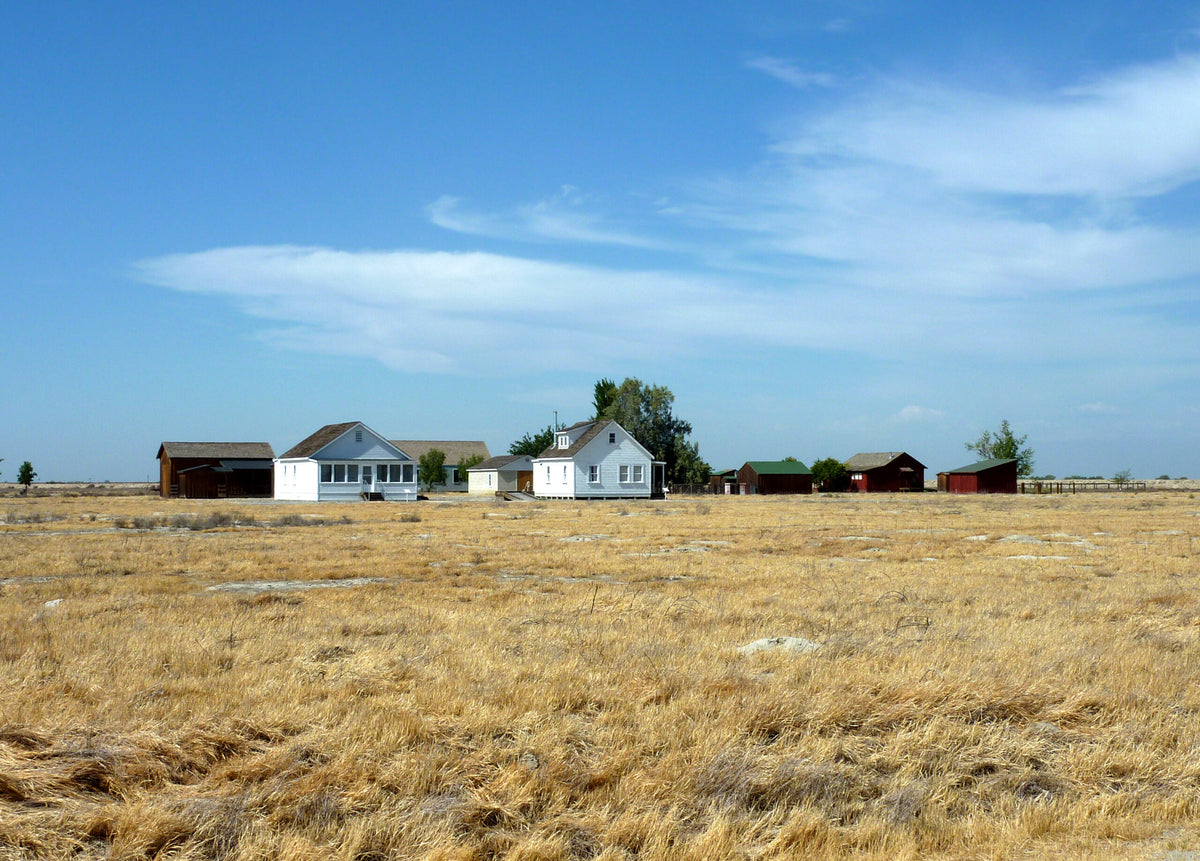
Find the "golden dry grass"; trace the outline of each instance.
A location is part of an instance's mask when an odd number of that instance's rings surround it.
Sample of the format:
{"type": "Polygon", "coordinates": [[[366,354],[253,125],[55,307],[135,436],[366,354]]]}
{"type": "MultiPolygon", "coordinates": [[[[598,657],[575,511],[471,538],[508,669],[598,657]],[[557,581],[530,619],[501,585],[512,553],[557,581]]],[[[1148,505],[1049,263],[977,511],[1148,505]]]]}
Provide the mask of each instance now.
{"type": "Polygon", "coordinates": [[[1200,848],[1200,689],[1195,685],[1200,647],[1200,503],[1185,493],[1062,497],[952,498],[943,495],[680,499],[659,503],[529,504],[478,502],[320,506],[84,497],[0,498],[0,858],[349,859],[1095,858],[1181,858],[1200,848]],[[812,653],[739,654],[739,645],[781,635],[823,643],[812,653]]]}

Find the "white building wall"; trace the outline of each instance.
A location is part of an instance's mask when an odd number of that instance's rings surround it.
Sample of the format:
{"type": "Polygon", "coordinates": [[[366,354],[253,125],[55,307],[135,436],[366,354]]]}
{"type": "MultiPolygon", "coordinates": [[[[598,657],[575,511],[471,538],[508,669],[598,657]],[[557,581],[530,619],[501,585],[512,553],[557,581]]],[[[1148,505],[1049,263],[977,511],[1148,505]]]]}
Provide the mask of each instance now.
{"type": "Polygon", "coordinates": [[[318,501],[318,471],[316,463],[308,460],[293,460],[281,461],[277,460],[274,464],[274,498],[280,500],[303,501],[318,501]]]}

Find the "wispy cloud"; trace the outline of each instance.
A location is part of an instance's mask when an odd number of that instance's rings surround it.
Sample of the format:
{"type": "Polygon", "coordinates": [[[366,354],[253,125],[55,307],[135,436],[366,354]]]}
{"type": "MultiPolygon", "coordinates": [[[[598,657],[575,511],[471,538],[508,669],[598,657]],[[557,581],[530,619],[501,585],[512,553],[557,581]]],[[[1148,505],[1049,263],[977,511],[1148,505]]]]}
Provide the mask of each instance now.
{"type": "Polygon", "coordinates": [[[666,250],[672,247],[671,243],[612,226],[610,220],[595,210],[595,203],[573,186],[563,186],[557,194],[532,203],[521,204],[503,211],[487,211],[471,208],[458,197],[446,195],[441,197],[427,208],[431,222],[448,230],[477,236],[538,243],[555,242],[614,245],[636,248],[666,250]]]}
{"type": "Polygon", "coordinates": [[[758,56],[745,61],[748,67],[765,73],[797,89],[807,89],[811,87],[833,87],[836,83],[836,78],[830,73],[805,71],[792,61],[770,56],[758,56]]]}
{"type": "MultiPolygon", "coordinates": [[[[696,264],[676,272],[570,264],[502,254],[343,250],[286,246],[226,248],[141,261],[138,277],[169,288],[223,295],[266,323],[265,337],[282,346],[375,358],[404,370],[485,375],[516,368],[592,368],[618,360],[705,356],[715,338],[746,351],[839,351],[905,361],[951,357],[1021,367],[1063,359],[1152,369],[1123,375],[1131,382],[1157,374],[1195,373],[1200,361],[1197,320],[1181,312],[1200,273],[1200,251],[1192,226],[1161,215],[1170,194],[1200,179],[1200,60],[1183,56],[1157,65],[1127,69],[1069,89],[1030,95],[973,92],[941,83],[882,81],[814,115],[810,108],[755,166],[673,190],[670,201],[628,220],[639,229],[621,228],[592,197],[568,185],[546,199],[489,212],[445,196],[428,208],[434,223],[464,234],[530,242],[683,250],[661,237],[695,229],[696,264]]],[[[783,61],[760,57],[754,67],[802,86],[826,85],[783,61]]],[[[939,411],[913,405],[893,417],[898,421],[934,421],[939,411]]]]}
{"type": "Polygon", "coordinates": [[[944,411],[915,405],[910,405],[905,407],[892,417],[892,420],[899,422],[926,422],[939,420],[945,416],[944,411]]]}

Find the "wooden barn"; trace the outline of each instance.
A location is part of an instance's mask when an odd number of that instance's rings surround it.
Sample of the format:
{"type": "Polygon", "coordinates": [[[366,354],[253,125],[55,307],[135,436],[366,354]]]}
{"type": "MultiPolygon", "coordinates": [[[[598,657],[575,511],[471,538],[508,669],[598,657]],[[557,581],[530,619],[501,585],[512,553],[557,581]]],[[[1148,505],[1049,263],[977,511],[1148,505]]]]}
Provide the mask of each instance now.
{"type": "Polygon", "coordinates": [[[737,484],[746,487],[746,493],[759,494],[811,494],[813,490],[812,472],[800,461],[748,461],[737,472],[737,484]]]}
{"type": "Polygon", "coordinates": [[[1016,493],[1018,482],[1018,460],[1014,458],[1008,459],[989,459],[938,474],[938,490],[953,493],[1016,493]]]}
{"type": "Polygon", "coordinates": [[[273,492],[272,477],[273,449],[268,442],[162,442],[156,456],[160,463],[160,493],[164,498],[179,497],[195,499],[218,498],[272,497],[273,492]]]}
{"type": "Polygon", "coordinates": [[[844,463],[849,476],[851,490],[863,492],[882,492],[923,491],[925,466],[905,452],[858,453],[844,463]]]}

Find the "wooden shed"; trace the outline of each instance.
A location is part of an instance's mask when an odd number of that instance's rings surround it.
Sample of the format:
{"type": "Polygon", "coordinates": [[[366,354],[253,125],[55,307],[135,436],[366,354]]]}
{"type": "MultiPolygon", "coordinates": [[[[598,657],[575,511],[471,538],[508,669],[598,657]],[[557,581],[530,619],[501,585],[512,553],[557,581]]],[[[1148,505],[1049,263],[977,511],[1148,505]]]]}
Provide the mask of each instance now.
{"type": "Polygon", "coordinates": [[[851,490],[865,492],[923,491],[925,466],[910,455],[904,452],[858,453],[844,463],[849,476],[851,490]]]}
{"type": "Polygon", "coordinates": [[[748,493],[767,494],[811,494],[813,489],[812,474],[808,467],[798,461],[748,461],[737,472],[737,484],[746,486],[748,493]]]}
{"type": "Polygon", "coordinates": [[[160,463],[160,493],[163,497],[216,498],[272,497],[273,492],[272,464],[275,455],[270,444],[263,442],[162,442],[156,456],[160,463]]]}
{"type": "Polygon", "coordinates": [[[1017,493],[1018,460],[1014,458],[1008,459],[989,459],[938,474],[938,490],[951,493],[1017,493]]]}

